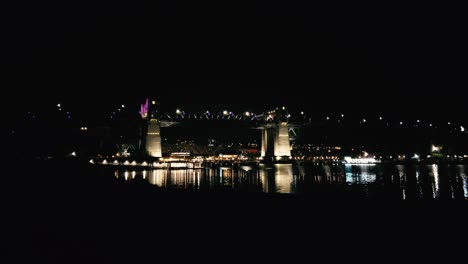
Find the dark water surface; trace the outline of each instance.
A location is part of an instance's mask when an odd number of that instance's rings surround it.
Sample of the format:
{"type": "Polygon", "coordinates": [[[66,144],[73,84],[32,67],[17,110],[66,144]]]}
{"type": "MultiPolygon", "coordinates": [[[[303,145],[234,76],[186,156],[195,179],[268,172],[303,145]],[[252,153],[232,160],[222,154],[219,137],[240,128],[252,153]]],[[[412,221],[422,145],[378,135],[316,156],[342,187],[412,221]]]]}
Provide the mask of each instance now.
{"type": "Polygon", "coordinates": [[[350,261],[366,259],[391,258],[396,261],[407,258],[407,253],[420,259],[432,259],[434,251],[446,261],[450,257],[463,252],[468,235],[466,228],[468,217],[466,166],[449,165],[429,166],[399,165],[377,166],[302,166],[281,165],[263,166],[258,170],[248,167],[238,169],[226,168],[200,170],[146,171],[118,170],[114,167],[97,167],[72,161],[32,162],[21,161],[5,174],[1,187],[4,225],[3,239],[8,242],[6,258],[15,260],[4,263],[138,263],[149,263],[168,258],[174,261],[220,263],[229,260],[237,262],[253,261],[264,262],[283,260],[287,262],[296,262],[304,259],[345,257],[350,261]],[[443,252],[443,244],[450,245],[450,250],[443,252]]]}

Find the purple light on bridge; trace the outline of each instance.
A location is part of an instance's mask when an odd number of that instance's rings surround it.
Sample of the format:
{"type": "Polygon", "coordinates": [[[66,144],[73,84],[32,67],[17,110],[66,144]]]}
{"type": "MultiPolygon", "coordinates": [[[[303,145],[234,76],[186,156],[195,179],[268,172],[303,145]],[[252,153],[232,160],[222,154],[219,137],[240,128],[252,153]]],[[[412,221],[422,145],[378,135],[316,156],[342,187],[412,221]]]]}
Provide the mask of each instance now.
{"type": "Polygon", "coordinates": [[[142,118],[146,118],[148,114],[149,104],[149,100],[150,99],[146,98],[146,102],[140,106],[140,110],[139,112],[142,118]]]}

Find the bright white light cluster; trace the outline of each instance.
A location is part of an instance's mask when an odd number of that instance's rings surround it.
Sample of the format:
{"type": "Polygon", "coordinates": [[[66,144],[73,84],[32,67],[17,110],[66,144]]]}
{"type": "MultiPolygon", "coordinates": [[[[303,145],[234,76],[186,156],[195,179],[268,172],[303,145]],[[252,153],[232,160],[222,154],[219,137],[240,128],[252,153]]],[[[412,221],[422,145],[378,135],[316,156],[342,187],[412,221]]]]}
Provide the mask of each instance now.
{"type": "Polygon", "coordinates": [[[352,158],[348,156],[344,157],[344,159],[345,163],[354,164],[372,164],[379,163],[379,161],[374,158],[352,158]]]}

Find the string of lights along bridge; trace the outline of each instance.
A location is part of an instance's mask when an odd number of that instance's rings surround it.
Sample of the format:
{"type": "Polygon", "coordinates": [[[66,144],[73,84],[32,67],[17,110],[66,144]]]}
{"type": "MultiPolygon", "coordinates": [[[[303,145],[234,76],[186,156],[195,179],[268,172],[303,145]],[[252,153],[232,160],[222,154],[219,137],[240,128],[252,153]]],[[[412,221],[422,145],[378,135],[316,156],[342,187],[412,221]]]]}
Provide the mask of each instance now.
{"type": "MultiPolygon", "coordinates": [[[[449,131],[467,133],[465,124],[461,122],[448,120],[442,121],[423,119],[388,118],[383,115],[366,116],[346,115],[342,113],[332,114],[314,113],[313,115],[309,114],[304,111],[299,111],[293,114],[290,112],[285,116],[289,123],[310,124],[320,126],[335,125],[358,125],[363,126],[370,125],[390,128],[407,127],[439,129],[448,129],[449,131]]],[[[163,121],[202,120],[233,120],[253,122],[274,122],[274,111],[270,111],[257,113],[249,110],[237,112],[230,111],[226,109],[219,111],[212,111],[208,110],[191,112],[187,112],[179,108],[177,108],[170,112],[166,112],[158,113],[158,119],[163,121]]],[[[134,109],[130,108],[125,104],[120,104],[113,109],[109,111],[107,116],[111,121],[115,121],[125,114],[135,113],[134,109]]],[[[68,120],[76,119],[73,114],[79,112],[79,110],[72,111],[66,103],[60,102],[56,104],[56,110],[63,119],[68,120]]],[[[27,120],[42,120],[52,118],[49,113],[43,113],[39,110],[30,110],[23,113],[23,118],[27,120]]],[[[149,99],[145,103],[140,106],[140,115],[144,106],[151,106],[149,99]]],[[[80,123],[86,124],[86,120],[79,120],[80,123]]],[[[154,99],[151,103],[158,103],[154,99]]]]}

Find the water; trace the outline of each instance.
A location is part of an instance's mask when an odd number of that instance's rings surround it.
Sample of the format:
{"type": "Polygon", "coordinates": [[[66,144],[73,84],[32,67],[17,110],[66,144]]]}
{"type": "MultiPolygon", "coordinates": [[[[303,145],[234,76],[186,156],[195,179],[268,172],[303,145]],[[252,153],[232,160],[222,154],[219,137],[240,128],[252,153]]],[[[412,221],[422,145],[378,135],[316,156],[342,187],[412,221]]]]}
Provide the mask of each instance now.
{"type": "Polygon", "coordinates": [[[243,166],[239,168],[225,167],[204,169],[170,170],[155,170],[133,171],[115,170],[115,177],[120,181],[133,181],[142,179],[157,188],[207,190],[234,190],[252,192],[292,194],[303,194],[344,195],[363,198],[387,198],[399,200],[434,199],[447,199],[468,200],[468,177],[465,165],[343,165],[303,166],[287,164],[278,164],[274,165],[262,165],[258,168],[247,166],[243,166]]]}
{"type": "Polygon", "coordinates": [[[123,259],[133,263],[143,262],[134,259],[143,256],[148,260],[162,252],[172,256],[200,256],[206,261],[208,255],[216,261],[238,256],[240,260],[251,259],[255,252],[262,261],[269,256],[276,258],[285,252],[285,260],[299,252],[325,252],[328,257],[340,246],[346,256],[353,256],[364,247],[357,239],[364,238],[366,252],[381,254],[375,250],[396,248],[391,253],[407,253],[407,248],[419,258],[427,251],[415,250],[415,240],[423,250],[435,245],[431,252],[439,252],[441,242],[450,243],[450,251],[444,256],[463,251],[463,243],[454,243],[467,238],[465,224],[468,220],[466,213],[467,189],[466,166],[398,165],[374,166],[305,166],[277,165],[254,167],[206,169],[202,170],[177,170],[115,171],[117,167],[85,165],[75,161],[58,162],[49,161],[31,163],[23,167],[16,166],[16,174],[4,175],[2,193],[6,202],[3,210],[8,228],[5,237],[9,245],[15,245],[14,257],[33,256],[36,261],[47,263],[68,263],[96,259],[102,262],[116,262],[123,259]],[[347,198],[356,196],[364,199],[334,200],[333,197],[347,198]],[[263,193],[284,193],[293,195],[263,195],[263,193]],[[225,249],[235,249],[234,255],[225,249]],[[417,202],[400,202],[404,199],[417,202]],[[398,202],[386,202],[388,198],[398,202]]]}

